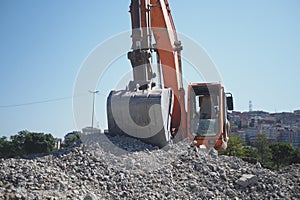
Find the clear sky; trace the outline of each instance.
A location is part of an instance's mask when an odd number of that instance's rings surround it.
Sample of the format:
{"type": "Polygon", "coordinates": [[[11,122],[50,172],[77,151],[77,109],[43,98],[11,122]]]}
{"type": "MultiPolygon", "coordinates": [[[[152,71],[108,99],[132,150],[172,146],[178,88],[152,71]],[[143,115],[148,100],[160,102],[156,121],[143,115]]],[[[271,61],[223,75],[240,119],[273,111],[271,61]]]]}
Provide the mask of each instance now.
{"type": "MultiPolygon", "coordinates": [[[[113,36],[130,29],[131,25],[129,11],[130,0],[90,1],[69,0],[55,1],[45,0],[41,1],[31,0],[22,1],[10,0],[1,0],[0,5],[0,90],[1,94],[0,103],[0,136],[8,136],[23,130],[46,132],[61,137],[70,131],[77,129],[73,116],[72,98],[73,90],[77,75],[84,60],[95,47],[113,36]]],[[[190,37],[205,49],[216,65],[222,77],[226,90],[233,93],[235,102],[235,110],[247,112],[249,99],[253,104],[253,110],[264,110],[270,112],[292,111],[300,108],[300,94],[299,90],[300,82],[300,0],[258,0],[240,1],[236,0],[222,1],[211,1],[193,0],[181,1],[169,0],[177,31],[190,37]]],[[[100,94],[96,96],[96,123],[101,129],[106,128],[105,100],[110,87],[100,82],[98,88],[90,88],[99,90],[100,94]]],[[[129,63],[123,54],[121,59],[115,63],[116,69],[111,71],[113,76],[119,76],[117,67],[132,69],[129,63]]],[[[85,95],[92,101],[92,96],[87,90],[85,95]]],[[[184,71],[187,77],[190,71],[184,71]]]]}

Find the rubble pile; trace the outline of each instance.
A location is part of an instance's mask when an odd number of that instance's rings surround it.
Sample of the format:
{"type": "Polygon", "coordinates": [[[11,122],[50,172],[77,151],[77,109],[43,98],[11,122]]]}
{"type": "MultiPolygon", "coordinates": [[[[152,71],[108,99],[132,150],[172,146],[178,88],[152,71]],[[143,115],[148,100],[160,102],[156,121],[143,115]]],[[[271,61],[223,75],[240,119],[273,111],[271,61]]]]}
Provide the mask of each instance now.
{"type": "Polygon", "coordinates": [[[122,136],[111,137],[103,135],[95,135],[81,138],[83,143],[73,148],[61,150],[48,155],[25,159],[0,159],[0,199],[109,199],[242,199],[300,199],[300,181],[300,165],[292,165],[285,169],[276,172],[262,168],[260,164],[250,164],[238,158],[218,155],[213,150],[206,152],[194,147],[189,146],[187,142],[183,142],[161,149],[145,144],[138,140],[122,136]]]}

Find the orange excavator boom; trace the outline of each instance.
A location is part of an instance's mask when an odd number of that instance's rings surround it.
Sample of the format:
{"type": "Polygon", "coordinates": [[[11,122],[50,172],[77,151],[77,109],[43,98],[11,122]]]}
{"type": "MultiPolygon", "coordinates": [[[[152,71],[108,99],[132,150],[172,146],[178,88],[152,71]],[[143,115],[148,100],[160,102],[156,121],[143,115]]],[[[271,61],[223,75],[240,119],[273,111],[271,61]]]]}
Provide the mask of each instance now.
{"type": "Polygon", "coordinates": [[[225,149],[228,136],[227,132],[228,123],[226,115],[227,111],[226,97],[223,87],[218,83],[214,84],[210,83],[192,84],[188,86],[188,109],[185,108],[185,90],[183,86],[181,52],[183,48],[178,38],[172,17],[171,11],[167,0],[131,0],[130,10],[132,25],[132,51],[128,52],[128,59],[130,60],[133,70],[133,80],[129,82],[127,89],[123,90],[113,91],[108,95],[107,104],[108,128],[110,134],[123,134],[140,139],[148,143],[162,147],[174,140],[188,137],[195,142],[197,146],[202,145],[211,146],[217,149],[225,149]],[[157,67],[157,74],[153,69],[153,54],[156,53],[157,67]],[[203,110],[208,110],[212,113],[206,113],[210,118],[203,118],[199,115],[198,111],[203,113],[203,110]],[[201,102],[209,102],[209,107],[205,106],[201,102]],[[213,115],[214,109],[209,108],[215,108],[217,112],[213,115]],[[197,106],[196,101],[201,101],[197,106]],[[158,79],[158,83],[155,82],[156,78],[158,79]]]}

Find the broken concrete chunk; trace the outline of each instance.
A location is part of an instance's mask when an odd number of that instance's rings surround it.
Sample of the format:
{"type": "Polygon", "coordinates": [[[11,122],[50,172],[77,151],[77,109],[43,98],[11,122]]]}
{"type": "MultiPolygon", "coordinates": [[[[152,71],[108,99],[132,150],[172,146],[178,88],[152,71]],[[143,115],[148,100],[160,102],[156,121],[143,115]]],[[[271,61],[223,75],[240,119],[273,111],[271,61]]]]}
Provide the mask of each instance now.
{"type": "Polygon", "coordinates": [[[241,186],[243,187],[247,187],[248,185],[255,184],[258,180],[257,176],[256,175],[248,174],[243,174],[241,178],[237,180],[237,182],[236,183],[241,186]]]}

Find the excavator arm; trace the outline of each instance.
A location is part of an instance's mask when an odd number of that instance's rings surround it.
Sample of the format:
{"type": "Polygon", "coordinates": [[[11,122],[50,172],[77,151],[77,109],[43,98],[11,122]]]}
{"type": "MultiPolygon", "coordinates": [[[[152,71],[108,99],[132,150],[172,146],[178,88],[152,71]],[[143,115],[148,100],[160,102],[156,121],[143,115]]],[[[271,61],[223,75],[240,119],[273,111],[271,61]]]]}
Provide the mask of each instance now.
{"type": "Polygon", "coordinates": [[[204,83],[190,84],[188,87],[188,110],[185,109],[185,91],[183,86],[181,56],[182,47],[176,32],[169,5],[167,0],[131,0],[130,10],[132,25],[132,49],[128,54],[128,58],[131,63],[133,71],[133,80],[131,80],[125,90],[111,91],[107,99],[107,113],[109,134],[114,135],[126,135],[137,138],[156,146],[163,147],[173,140],[189,137],[197,146],[202,145],[213,147],[220,150],[226,149],[228,137],[228,122],[226,118],[227,110],[226,97],[223,87],[218,83],[204,83]],[[153,69],[153,54],[156,53],[157,69],[157,75],[153,69]],[[153,82],[157,76],[158,83],[153,82]]]}
{"type": "Polygon", "coordinates": [[[128,52],[128,57],[131,63],[133,70],[133,80],[129,82],[128,86],[126,90],[112,91],[108,97],[107,102],[108,128],[110,134],[127,135],[140,139],[146,142],[157,146],[162,147],[171,142],[175,134],[179,132],[180,137],[186,131],[186,115],[184,99],[184,90],[182,85],[180,52],[181,48],[177,39],[176,33],[168,6],[167,1],[132,0],[130,7],[132,26],[132,51],[128,52]],[[157,53],[158,71],[158,76],[159,84],[154,83],[154,79],[157,75],[153,71],[152,59],[154,51],[157,53]],[[151,43],[154,38],[156,44],[151,43]]]}
{"type": "Polygon", "coordinates": [[[165,88],[171,88],[174,92],[175,96],[171,123],[172,129],[172,133],[174,136],[177,132],[181,133],[182,137],[186,137],[186,121],[185,98],[185,91],[183,87],[182,75],[181,54],[182,47],[177,35],[176,31],[172,17],[170,8],[167,0],[151,0],[150,8],[151,18],[151,27],[155,38],[157,51],[159,56],[162,67],[163,81],[165,88]]]}

